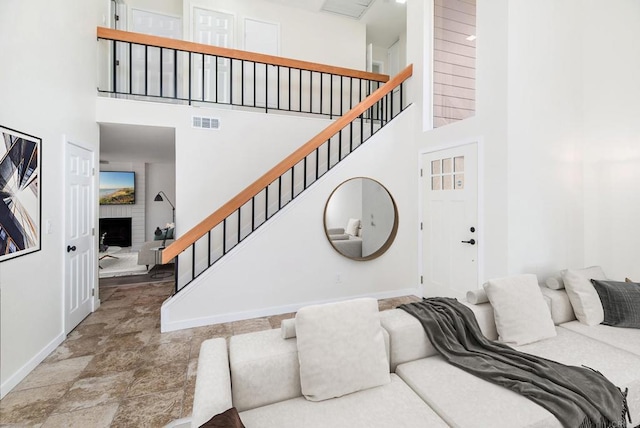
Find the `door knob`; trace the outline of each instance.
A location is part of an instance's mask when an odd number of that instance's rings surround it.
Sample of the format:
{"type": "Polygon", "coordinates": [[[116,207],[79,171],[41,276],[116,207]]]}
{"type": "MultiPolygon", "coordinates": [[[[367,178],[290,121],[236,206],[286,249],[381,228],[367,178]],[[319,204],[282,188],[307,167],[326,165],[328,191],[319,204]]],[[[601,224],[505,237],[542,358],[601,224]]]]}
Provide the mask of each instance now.
{"type": "Polygon", "coordinates": [[[77,251],[76,250],[76,246],[67,246],[67,252],[77,251]]]}
{"type": "Polygon", "coordinates": [[[460,241],[463,243],[467,243],[471,245],[475,245],[476,242],[475,239],[471,239],[467,241],[460,241]]]}

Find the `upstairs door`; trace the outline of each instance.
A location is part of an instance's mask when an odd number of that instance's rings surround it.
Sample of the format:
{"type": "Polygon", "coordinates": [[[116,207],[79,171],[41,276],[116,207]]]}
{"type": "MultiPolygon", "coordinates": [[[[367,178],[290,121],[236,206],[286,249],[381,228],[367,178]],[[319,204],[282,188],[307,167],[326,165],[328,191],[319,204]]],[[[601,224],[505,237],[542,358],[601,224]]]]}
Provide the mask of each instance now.
{"type": "MultiPolygon", "coordinates": [[[[196,100],[200,99],[211,102],[232,103],[231,84],[230,80],[232,67],[230,59],[220,58],[215,59],[209,56],[203,57],[194,57],[192,63],[192,97],[196,100]]],[[[193,7],[193,41],[197,43],[212,45],[227,48],[234,48],[234,28],[235,18],[232,14],[201,8],[193,7]]]]}
{"type": "Polygon", "coordinates": [[[421,186],[423,204],[422,208],[423,288],[425,296],[443,296],[464,298],[468,290],[478,289],[478,220],[477,143],[423,154],[421,160],[422,175],[421,186]]]}
{"type": "Polygon", "coordinates": [[[65,167],[66,171],[65,214],[65,333],[72,331],[93,309],[93,294],[97,261],[97,254],[95,250],[95,232],[94,207],[95,203],[94,188],[94,167],[93,152],[67,142],[65,167]]]}
{"type": "MultiPolygon", "coordinates": [[[[131,83],[132,93],[155,96],[178,97],[178,87],[181,82],[181,70],[180,61],[173,50],[133,45],[131,55],[132,66],[131,83]]],[[[131,31],[151,35],[174,39],[182,39],[182,18],[136,9],[132,9],[131,31]]]]}

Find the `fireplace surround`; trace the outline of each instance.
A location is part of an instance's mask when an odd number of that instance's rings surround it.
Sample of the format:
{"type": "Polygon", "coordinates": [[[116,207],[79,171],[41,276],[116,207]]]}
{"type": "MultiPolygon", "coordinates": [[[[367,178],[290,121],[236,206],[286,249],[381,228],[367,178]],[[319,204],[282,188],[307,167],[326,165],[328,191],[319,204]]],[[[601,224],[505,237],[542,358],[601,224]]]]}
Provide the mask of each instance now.
{"type": "Polygon", "coordinates": [[[99,232],[101,237],[105,232],[104,244],[110,246],[130,247],[132,244],[132,217],[119,217],[115,218],[99,218],[99,232]]]}

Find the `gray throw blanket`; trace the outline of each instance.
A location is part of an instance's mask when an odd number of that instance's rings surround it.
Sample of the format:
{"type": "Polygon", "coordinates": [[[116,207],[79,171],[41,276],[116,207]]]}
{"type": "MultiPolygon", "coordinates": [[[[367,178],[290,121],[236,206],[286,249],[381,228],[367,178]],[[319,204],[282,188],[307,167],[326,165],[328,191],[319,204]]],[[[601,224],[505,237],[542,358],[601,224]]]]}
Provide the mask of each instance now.
{"type": "Polygon", "coordinates": [[[548,410],[566,427],[591,428],[623,428],[627,426],[625,417],[628,413],[626,395],[601,374],[588,368],[570,366],[515,350],[505,344],[487,339],[482,333],[471,309],[452,298],[432,298],[417,302],[398,306],[420,321],[431,343],[447,362],[489,382],[511,389],[548,410]]]}

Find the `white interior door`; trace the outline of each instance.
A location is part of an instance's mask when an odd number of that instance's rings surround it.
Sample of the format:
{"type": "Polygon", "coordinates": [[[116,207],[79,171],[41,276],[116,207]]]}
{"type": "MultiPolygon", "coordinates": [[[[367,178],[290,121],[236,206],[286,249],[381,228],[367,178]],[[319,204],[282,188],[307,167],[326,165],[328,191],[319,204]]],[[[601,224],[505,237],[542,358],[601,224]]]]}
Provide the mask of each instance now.
{"type": "Polygon", "coordinates": [[[478,288],[478,253],[477,194],[478,190],[477,165],[477,143],[423,154],[421,159],[422,169],[421,187],[423,204],[422,209],[423,287],[425,296],[444,296],[460,298],[465,297],[466,291],[478,288]]]}
{"type": "Polygon", "coordinates": [[[94,159],[93,152],[67,142],[66,147],[66,156],[65,233],[65,332],[69,333],[74,328],[93,310],[93,295],[97,258],[94,242],[94,206],[95,202],[94,189],[94,159]]]}
{"type": "MultiPolygon", "coordinates": [[[[192,78],[193,86],[192,96],[196,99],[200,97],[207,101],[226,103],[230,103],[230,78],[231,64],[229,59],[218,58],[217,63],[210,57],[205,57],[204,62],[199,58],[194,58],[192,78]],[[204,80],[202,70],[204,66],[204,80]]],[[[193,7],[193,42],[228,48],[234,48],[234,28],[235,18],[233,14],[193,7]]]]}
{"type": "MultiPolygon", "coordinates": [[[[178,63],[173,50],[133,45],[131,58],[132,64],[132,93],[137,94],[144,94],[158,96],[175,97],[177,84],[181,78],[181,72],[177,69],[178,63]]],[[[182,39],[182,18],[136,9],[132,9],[131,31],[139,33],[174,39],[182,39]]]]}

